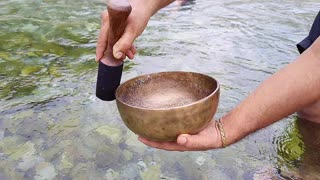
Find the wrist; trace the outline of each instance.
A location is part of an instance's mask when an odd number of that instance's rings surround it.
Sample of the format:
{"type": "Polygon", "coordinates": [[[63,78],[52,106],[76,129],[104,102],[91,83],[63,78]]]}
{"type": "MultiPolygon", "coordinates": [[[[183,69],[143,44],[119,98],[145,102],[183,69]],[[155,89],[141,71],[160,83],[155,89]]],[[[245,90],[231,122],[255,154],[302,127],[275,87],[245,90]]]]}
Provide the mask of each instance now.
{"type": "Polygon", "coordinates": [[[217,136],[219,140],[220,138],[220,142],[216,144],[218,144],[218,147],[223,148],[225,148],[227,146],[227,142],[226,135],[224,130],[224,126],[221,120],[223,120],[221,119],[223,118],[219,119],[216,121],[215,122],[215,126],[217,133],[218,131],[217,136]]]}
{"type": "Polygon", "coordinates": [[[218,125],[217,121],[213,120],[214,122],[214,127],[213,127],[215,131],[215,135],[217,138],[216,137],[216,142],[213,143],[213,147],[212,147],[213,149],[218,148],[223,148],[222,138],[221,135],[218,125]]]}
{"type": "MultiPolygon", "coordinates": [[[[223,126],[226,138],[226,143],[227,147],[229,145],[237,142],[243,138],[251,133],[253,131],[249,128],[252,127],[248,124],[244,124],[245,121],[245,116],[241,116],[240,113],[237,113],[237,110],[233,110],[222,118],[221,117],[221,122],[223,126]]],[[[250,118],[248,117],[246,117],[246,118],[250,118]]]]}
{"type": "Polygon", "coordinates": [[[176,0],[132,0],[129,2],[133,5],[134,4],[140,11],[144,11],[144,12],[149,18],[151,17],[157,12],[161,9],[165,7],[175,1],[176,0]]]}
{"type": "Polygon", "coordinates": [[[158,11],[155,5],[154,1],[144,0],[146,1],[138,0],[131,0],[130,2],[133,8],[134,15],[135,14],[139,14],[140,18],[139,16],[139,20],[141,17],[145,19],[150,19],[153,14],[154,14],[158,11]]]}

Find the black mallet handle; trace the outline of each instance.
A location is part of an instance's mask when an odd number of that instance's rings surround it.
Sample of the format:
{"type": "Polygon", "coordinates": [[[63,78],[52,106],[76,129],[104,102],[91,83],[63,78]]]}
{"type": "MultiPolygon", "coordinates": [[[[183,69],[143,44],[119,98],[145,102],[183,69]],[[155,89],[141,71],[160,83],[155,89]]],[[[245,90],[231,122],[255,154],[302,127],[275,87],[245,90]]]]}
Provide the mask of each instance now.
{"type": "Polygon", "coordinates": [[[132,8],[128,1],[129,0],[108,0],[107,4],[107,8],[109,17],[109,28],[108,41],[107,48],[104,54],[104,57],[100,60],[99,64],[97,80],[96,91],[96,96],[100,99],[106,101],[111,101],[115,99],[115,91],[120,85],[123,67],[123,61],[116,59],[113,55],[113,48],[114,44],[118,41],[123,34],[126,26],[128,17],[131,12],[132,8]]]}

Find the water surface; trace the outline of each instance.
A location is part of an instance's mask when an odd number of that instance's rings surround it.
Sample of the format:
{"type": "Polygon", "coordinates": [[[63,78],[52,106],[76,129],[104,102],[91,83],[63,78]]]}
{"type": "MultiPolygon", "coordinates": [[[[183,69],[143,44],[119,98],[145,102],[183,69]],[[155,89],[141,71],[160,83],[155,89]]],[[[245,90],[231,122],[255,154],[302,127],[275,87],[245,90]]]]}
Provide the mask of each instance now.
{"type": "MultiPolygon", "coordinates": [[[[318,149],[308,144],[305,139],[310,133],[319,132],[320,128],[312,125],[315,129],[309,133],[293,115],[248,137],[241,141],[223,150],[181,153],[164,151],[146,147],[136,140],[136,136],[126,128],[119,115],[114,102],[102,102],[95,97],[95,88],[97,65],[94,60],[95,45],[100,25],[100,14],[105,8],[105,4],[97,0],[68,1],[63,0],[30,1],[22,0],[5,0],[0,3],[0,179],[261,179],[265,178],[284,179],[314,178],[319,177],[319,162],[314,160],[319,157],[318,149]]],[[[217,78],[221,85],[221,99],[216,117],[220,117],[238,104],[265,79],[282,67],[294,60],[298,55],[295,45],[307,35],[314,18],[320,8],[320,4],[316,0],[280,2],[275,0],[265,1],[237,0],[223,1],[195,0],[180,6],[176,3],[162,10],[152,18],[146,30],[137,40],[138,54],[133,62],[126,61],[123,81],[144,74],[165,71],[193,71],[203,73],[217,78]]]]}

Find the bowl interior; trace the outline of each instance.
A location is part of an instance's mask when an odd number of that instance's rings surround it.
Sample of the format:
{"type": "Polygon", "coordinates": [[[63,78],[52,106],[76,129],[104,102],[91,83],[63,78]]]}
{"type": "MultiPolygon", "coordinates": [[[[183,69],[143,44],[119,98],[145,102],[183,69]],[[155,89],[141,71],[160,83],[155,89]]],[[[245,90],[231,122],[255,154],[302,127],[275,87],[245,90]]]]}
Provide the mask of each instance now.
{"type": "Polygon", "coordinates": [[[187,105],[193,103],[202,99],[208,96],[212,93],[218,88],[218,84],[216,80],[209,76],[197,73],[189,72],[163,72],[159,73],[140,76],[130,80],[124,83],[118,88],[116,93],[117,99],[123,103],[136,107],[140,108],[157,109],[172,108],[187,105]]]}

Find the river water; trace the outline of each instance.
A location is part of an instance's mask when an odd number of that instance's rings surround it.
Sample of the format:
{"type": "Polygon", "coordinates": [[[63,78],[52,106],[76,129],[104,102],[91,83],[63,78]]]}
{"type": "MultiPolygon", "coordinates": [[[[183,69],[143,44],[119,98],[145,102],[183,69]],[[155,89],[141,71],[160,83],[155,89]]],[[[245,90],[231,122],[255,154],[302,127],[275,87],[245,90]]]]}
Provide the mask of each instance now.
{"type": "MultiPolygon", "coordinates": [[[[117,111],[115,102],[102,102],[95,97],[95,89],[97,66],[94,60],[95,46],[100,26],[100,14],[105,8],[105,4],[97,0],[70,1],[66,0],[40,0],[36,1],[18,0],[2,0],[0,5],[0,179],[191,179],[315,179],[319,176],[319,151],[306,143],[313,139],[311,129],[307,129],[292,115],[247,137],[239,142],[224,149],[201,152],[168,152],[147,147],[139,142],[134,134],[126,128],[117,111]]],[[[216,118],[220,117],[232,109],[270,75],[295,59],[298,55],[295,45],[307,35],[313,20],[320,8],[319,2],[315,0],[269,1],[238,0],[218,1],[203,0],[199,1],[193,0],[183,4],[175,3],[162,10],[151,19],[146,30],[135,42],[139,52],[134,61],[126,61],[123,80],[149,73],[175,70],[200,72],[217,78],[221,85],[221,98],[216,118]]],[[[320,132],[319,128],[313,131],[320,132]]]]}

